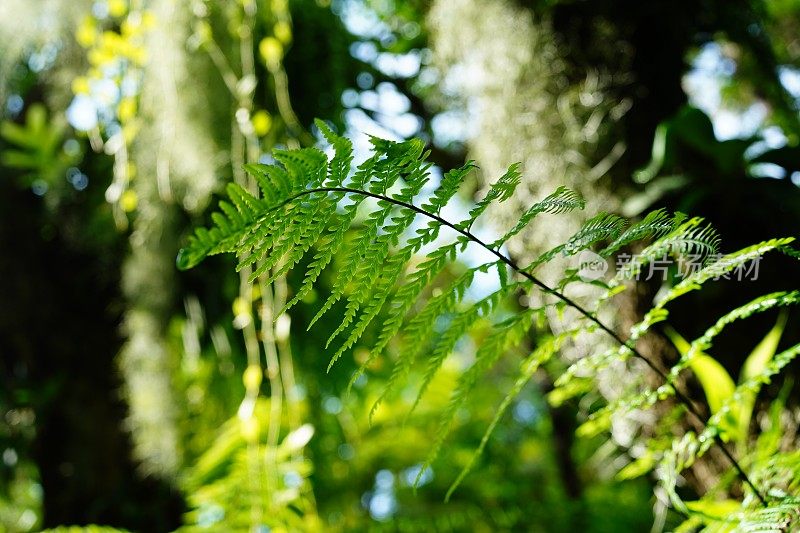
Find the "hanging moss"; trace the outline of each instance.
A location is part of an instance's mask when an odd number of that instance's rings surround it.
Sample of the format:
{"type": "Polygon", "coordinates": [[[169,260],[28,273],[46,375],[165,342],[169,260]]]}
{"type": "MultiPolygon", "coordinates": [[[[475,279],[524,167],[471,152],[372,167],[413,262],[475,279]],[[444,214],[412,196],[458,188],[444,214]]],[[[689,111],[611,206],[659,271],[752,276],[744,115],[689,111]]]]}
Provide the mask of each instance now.
{"type": "MultiPolygon", "coordinates": [[[[432,30],[432,47],[436,64],[443,71],[444,87],[459,97],[468,115],[474,135],[468,139],[470,156],[482,163],[484,181],[499,174],[508,161],[522,161],[523,186],[508,208],[495,212],[499,223],[510,223],[536,198],[561,184],[566,184],[590,199],[590,206],[613,210],[619,203],[618,196],[610,191],[604,174],[624,150],[624,145],[609,145],[608,134],[626,107],[626,102],[612,102],[605,94],[605,87],[615,81],[610,73],[585,71],[577,82],[571,81],[569,65],[548,20],[505,0],[493,0],[479,3],[458,0],[436,2],[427,18],[432,30]]],[[[529,258],[560,242],[576,229],[582,215],[576,214],[571,223],[545,233],[523,232],[510,245],[512,252],[522,258],[529,258]]]]}
{"type": "Polygon", "coordinates": [[[181,208],[198,213],[205,205],[218,183],[215,171],[226,160],[218,157],[228,147],[220,147],[212,136],[218,110],[229,102],[214,76],[218,76],[203,54],[199,59],[187,48],[195,18],[188,4],[162,0],[148,4],[155,22],[146,39],[147,62],[142,75],[140,125],[129,154],[137,171],[131,182],[137,205],[133,216],[130,251],[123,268],[123,286],[128,305],[123,327],[127,340],[120,354],[120,367],[124,376],[124,391],[131,411],[127,422],[132,434],[136,455],[146,471],[167,475],[175,474],[181,462],[180,436],[177,428],[180,415],[173,378],[180,356],[167,343],[167,327],[176,309],[174,254],[178,247],[181,208]]]}

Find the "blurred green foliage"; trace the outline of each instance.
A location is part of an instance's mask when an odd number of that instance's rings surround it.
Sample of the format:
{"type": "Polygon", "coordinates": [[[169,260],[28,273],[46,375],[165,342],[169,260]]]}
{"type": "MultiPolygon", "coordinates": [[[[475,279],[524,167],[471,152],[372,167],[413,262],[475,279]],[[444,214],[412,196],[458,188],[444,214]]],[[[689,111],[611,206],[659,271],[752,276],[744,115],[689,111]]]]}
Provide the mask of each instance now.
{"type": "MultiPolygon", "coordinates": [[[[441,119],[456,99],[431,60],[427,3],[414,0],[54,1],[5,0],[0,7],[0,408],[0,531],[222,530],[282,531],[649,531],[654,521],[668,529],[682,522],[644,473],[655,463],[635,439],[627,449],[616,446],[601,432],[574,430],[607,401],[587,381],[555,406],[552,380],[568,363],[554,359],[527,384],[502,417],[477,464],[446,504],[447,489],[471,459],[518,368],[502,360],[457,415],[446,451],[413,489],[453,386],[486,334],[481,329],[460,339],[455,357],[431,383],[426,400],[404,425],[416,389],[409,385],[386,399],[370,424],[370,408],[386,388],[400,346],[392,344],[345,395],[351,376],[366,360],[380,330],[371,326],[328,374],[325,342],[339,324],[331,319],[305,331],[347,263],[339,255],[291,313],[291,323],[273,324],[264,311],[293,296],[303,282],[305,258],[274,293],[241,283],[229,258],[218,257],[180,275],[170,265],[191,227],[211,221],[205,206],[232,181],[252,188],[241,167],[245,163],[268,162],[272,149],[317,144],[316,115],[353,137],[361,130],[403,132],[433,141],[431,159],[444,170],[464,164],[466,138],[447,142],[441,119]],[[174,467],[158,471],[147,451],[169,451],[174,467]],[[124,367],[118,354],[132,342],[141,357],[124,367]],[[405,61],[420,66],[407,72],[393,67],[405,61]]],[[[800,69],[800,7],[797,1],[647,3],[594,1],[512,1],[537,21],[551,20],[567,65],[565,84],[582,79],[586,72],[618,72],[626,82],[610,91],[615,99],[634,102],[621,131],[628,149],[616,173],[629,215],[660,204],[711,218],[732,247],[796,232],[800,217],[797,100],[781,81],[800,69]],[[715,42],[736,67],[718,87],[725,109],[741,110],[762,102],[768,111],[756,135],[720,140],[711,110],[689,107],[680,82],[703,43],[715,42]],[[784,180],[753,177],[762,162],[784,169],[784,180]],[[762,146],[763,131],[778,126],[786,142],[762,146]]],[[[796,490],[791,459],[781,454],[795,437],[797,400],[776,380],[755,397],[751,429],[758,434],[754,468],[763,478],[796,490]]],[[[737,375],[747,354],[730,347],[755,346],[776,319],[769,315],[723,339],[714,356],[728,376],[737,375]]],[[[676,329],[692,339],[721,308],[714,288],[675,311],[676,329]]],[[[787,262],[770,258],[759,286],[718,292],[744,299],[797,276],[787,262]]],[[[680,490],[698,513],[718,514],[728,500],[701,499],[703,483],[690,473],[680,490]]],[[[438,287],[446,287],[469,267],[456,262],[443,272],[438,287]]],[[[790,315],[781,344],[797,343],[796,318],[790,315]]],[[[669,444],[677,423],[650,430],[669,444]]],[[[337,301],[331,316],[343,316],[346,304],[337,301]]],[[[702,402],[703,379],[691,389],[702,402]]],[[[408,383],[420,383],[425,374],[412,372],[408,383]]]]}

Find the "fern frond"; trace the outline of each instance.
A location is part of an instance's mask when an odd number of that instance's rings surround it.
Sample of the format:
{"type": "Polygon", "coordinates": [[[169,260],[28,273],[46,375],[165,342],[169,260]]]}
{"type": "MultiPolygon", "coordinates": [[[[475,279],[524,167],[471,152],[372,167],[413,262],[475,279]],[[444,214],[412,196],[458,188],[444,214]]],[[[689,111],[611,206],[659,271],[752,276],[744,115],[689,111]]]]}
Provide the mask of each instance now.
{"type": "Polygon", "coordinates": [[[763,385],[769,383],[772,377],[778,374],[800,354],[800,343],[799,343],[775,355],[762,371],[750,377],[737,385],[734,391],[723,403],[720,409],[709,420],[703,433],[710,436],[719,432],[725,422],[725,418],[729,413],[745,403],[748,396],[757,394],[763,385]]]}
{"type": "MultiPolygon", "coordinates": [[[[610,403],[599,411],[605,412],[624,412],[650,407],[660,400],[680,394],[675,386],[679,374],[686,369],[695,357],[711,348],[714,340],[726,327],[735,322],[774,308],[800,304],[800,291],[784,291],[761,296],[744,305],[736,308],[722,316],[700,337],[692,342],[689,348],[673,366],[663,375],[664,383],[655,390],[646,389],[641,392],[610,403]]],[[[625,347],[621,346],[620,350],[627,349],[630,353],[631,347],[643,333],[649,330],[651,326],[666,319],[668,313],[664,308],[652,308],[640,323],[632,328],[632,334],[625,347]]],[[[769,378],[769,369],[780,363],[776,356],[759,379],[769,378]]],[[[713,429],[717,425],[713,416],[705,425],[713,429]]],[[[745,386],[741,386],[742,390],[753,390],[754,383],[745,386]]],[[[790,350],[783,358],[794,357],[790,350]]],[[[720,410],[724,415],[729,411],[724,408],[720,410]]]]}
{"type": "Polygon", "coordinates": [[[749,262],[757,260],[770,251],[775,250],[783,250],[787,244],[793,242],[794,238],[773,239],[762,242],[723,256],[682,280],[658,301],[657,307],[663,307],[668,303],[689,292],[700,289],[707,281],[720,278],[734,271],[749,262]]]}
{"type": "MultiPolygon", "coordinates": [[[[437,318],[445,315],[449,312],[455,312],[457,306],[463,299],[475,276],[479,272],[486,272],[494,264],[490,263],[471,268],[459,276],[438,294],[429,299],[418,313],[411,318],[403,331],[403,336],[410,341],[406,343],[409,347],[403,355],[396,361],[388,381],[379,397],[374,403],[370,413],[370,420],[383,400],[394,391],[397,385],[408,376],[413,366],[430,345],[426,340],[433,338],[437,318]]],[[[504,295],[498,291],[478,302],[472,308],[476,314],[472,319],[477,319],[479,312],[491,310],[496,305],[495,300],[504,295]]],[[[460,322],[464,322],[464,330],[445,348],[442,340],[439,341],[442,350],[446,352],[441,357],[442,361],[449,354],[451,349],[472,323],[466,320],[471,316],[468,312],[464,312],[460,322]]],[[[441,339],[448,338],[446,334],[441,339]]]]}
{"type": "MultiPolygon", "coordinates": [[[[369,186],[371,191],[378,193],[383,193],[401,177],[401,171],[406,160],[402,159],[401,164],[394,164],[394,160],[390,158],[389,153],[397,153],[395,143],[373,139],[376,149],[376,153],[374,157],[359,168],[364,184],[369,186]],[[381,147],[386,151],[380,152],[377,147],[381,147]]],[[[371,213],[363,228],[356,239],[347,250],[343,267],[344,272],[360,274],[359,282],[364,280],[363,266],[371,249],[372,242],[377,236],[380,229],[394,208],[393,204],[384,200],[379,200],[377,210],[371,213]]],[[[353,277],[349,276],[340,276],[336,279],[330,295],[310,322],[309,328],[321,318],[338,300],[345,296],[345,292],[353,277]]]]}
{"type": "MultiPolygon", "coordinates": [[[[309,196],[308,202],[300,203],[300,215],[296,223],[296,227],[286,232],[292,236],[284,239],[270,248],[262,248],[260,256],[261,264],[250,277],[250,282],[254,281],[262,274],[268,272],[274,268],[275,270],[266,281],[270,283],[294,267],[320,237],[330,219],[335,212],[338,200],[336,196],[320,193],[309,196]]],[[[322,158],[316,171],[324,173],[325,166],[324,154],[318,153],[322,158]]],[[[318,176],[314,186],[320,186],[324,176],[318,176]]]]}
{"type": "MultiPolygon", "coordinates": [[[[695,352],[707,349],[726,325],[771,308],[800,303],[800,291],[787,291],[764,296],[723,316],[693,344],[686,359],[665,371],[636,349],[638,339],[669,315],[665,304],[774,249],[794,257],[791,238],[766,241],[709,263],[720,245],[716,232],[700,219],[654,211],[632,226],[616,215],[602,213],[589,219],[564,243],[554,247],[523,268],[501,252],[501,247],[544,213],[559,214],[583,207],[583,201],[574,192],[562,187],[527,209],[515,225],[489,246],[469,231],[488,208],[511,198],[520,182],[520,164],[512,165],[460,222],[451,222],[442,217],[474,163],[446,172],[432,195],[422,194],[430,166],[422,141],[396,142],[372,138],[373,154],[352,173],[352,144],[319,121],[316,126],[335,151],[331,161],[316,148],[275,152],[276,165],[253,165],[246,167],[261,189],[260,198],[235,185],[228,186],[228,201],[221,202],[210,229],[197,229],[176,261],[184,269],[195,265],[208,255],[230,251],[238,256],[238,268],[253,268],[252,278],[270,281],[295,267],[314,249],[300,287],[286,305],[287,310],[308,294],[335,256],[342,257],[339,275],[335,276],[330,294],[310,322],[309,328],[343,299],[344,313],[327,344],[341,336],[342,344],[331,355],[329,368],[366,333],[379,316],[377,342],[354,375],[353,381],[398,338],[403,349],[398,353],[388,381],[371,411],[417,368],[422,376],[412,412],[457,344],[477,324],[492,324],[470,367],[459,377],[438,425],[431,451],[421,472],[430,467],[449,435],[458,409],[466,403],[475,386],[513,346],[518,348],[535,322],[543,322],[545,307],[520,310],[508,318],[501,303],[535,288],[555,298],[548,305],[577,310],[579,322],[551,340],[537,338],[540,347],[523,360],[514,383],[491,422],[474,455],[449,492],[448,496],[473,466],[506,409],[538,367],[555,353],[563,340],[579,333],[601,333],[617,344],[571,366],[558,381],[559,393],[586,390],[583,374],[634,357],[646,363],[663,382],[657,390],[635,390],[595,412],[594,425],[599,428],[612,410],[651,406],[661,398],[674,397],[702,424],[706,423],[690,399],[677,388],[675,378],[695,352]],[[599,244],[606,244],[599,254],[606,259],[619,249],[647,238],[653,241],[609,282],[591,280],[608,291],[598,305],[623,290],[622,279],[636,275],[644,265],[668,255],[700,255],[706,264],[667,293],[630,332],[626,340],[598,318],[598,313],[563,294],[564,286],[580,278],[576,269],[568,269],[553,288],[535,277],[533,269],[560,256],[570,256],[599,244]],[[493,260],[466,270],[441,290],[432,290],[442,272],[471,245],[481,247],[494,256],[493,260]],[[475,303],[465,298],[478,273],[487,273],[496,269],[501,287],[475,303]],[[420,262],[410,267],[422,250],[435,242],[436,247],[420,262]],[[416,226],[417,218],[425,218],[426,224],[416,226]]],[[[668,486],[707,447],[715,441],[759,500],[766,501],[714,431],[713,419],[702,433],[703,443],[693,433],[678,441],[662,463],[668,486]]],[[[777,354],[760,374],[740,386],[739,394],[758,387],[795,358],[800,347],[777,354]]]]}
{"type": "Polygon", "coordinates": [[[692,342],[688,351],[683,355],[678,363],[674,365],[670,371],[670,377],[676,377],[678,373],[686,367],[694,356],[711,348],[714,338],[720,334],[727,326],[736,321],[745,319],[755,314],[764,312],[773,308],[800,304],[800,290],[788,292],[784,291],[768,294],[757,298],[746,304],[736,308],[719,318],[714,325],[707,329],[703,335],[692,342]]]}
{"type": "MultiPolygon", "coordinates": [[[[294,296],[286,304],[279,314],[284,313],[302,299],[312,290],[317,279],[336,254],[343,242],[345,232],[355,217],[359,205],[364,199],[363,195],[354,198],[352,202],[345,207],[342,214],[334,214],[335,219],[330,226],[332,230],[317,241],[317,250],[307,272],[300,288],[294,296]]],[[[325,184],[330,187],[341,187],[347,178],[353,158],[352,151],[352,144],[348,139],[335,135],[323,121],[317,120],[316,125],[326,139],[334,147],[334,156],[328,165],[328,175],[325,184]]],[[[336,192],[331,194],[327,204],[335,211],[336,206],[344,197],[344,192],[336,192]]],[[[363,186],[363,182],[368,176],[367,172],[356,173],[353,185],[357,187],[363,186]]],[[[293,257],[292,264],[282,270],[286,271],[292,267],[301,259],[302,253],[293,257]]],[[[307,246],[303,248],[303,253],[307,252],[310,246],[310,238],[307,246]]]]}
{"type": "MultiPolygon", "coordinates": [[[[369,324],[381,310],[395,282],[399,277],[405,265],[416,252],[425,245],[433,241],[439,231],[433,230],[421,233],[418,237],[410,240],[408,245],[389,260],[386,267],[380,273],[380,277],[375,285],[369,300],[361,299],[366,302],[364,311],[349,335],[331,359],[331,364],[337,360],[343,352],[351,347],[364,332],[369,324]]],[[[341,325],[334,334],[344,329],[341,325]]],[[[369,357],[365,364],[370,363],[369,357]]]]}
{"type": "Polygon", "coordinates": [[[683,222],[684,216],[679,213],[674,216],[674,229],[654,242],[637,255],[618,272],[613,281],[618,283],[625,279],[632,279],[640,273],[642,267],[654,261],[673,255],[695,256],[704,261],[718,252],[720,239],[713,227],[709,225],[702,225],[703,219],[699,217],[695,217],[683,222]]]}
{"type": "MultiPolygon", "coordinates": [[[[352,385],[363,373],[372,362],[382,355],[383,351],[390,341],[401,329],[404,318],[415,302],[422,291],[444,268],[454,257],[458,241],[449,246],[434,249],[396,292],[388,306],[387,314],[375,345],[370,351],[369,356],[355,372],[348,386],[348,392],[352,385]]],[[[430,236],[433,240],[438,236],[440,225],[436,222],[431,222],[427,228],[430,236]]]]}
{"type": "MultiPolygon", "coordinates": [[[[391,260],[385,262],[391,246],[397,244],[402,234],[412,223],[416,215],[413,211],[403,210],[392,219],[392,224],[384,228],[384,233],[378,236],[363,257],[352,282],[352,291],[349,297],[343,321],[330,336],[326,346],[352,323],[360,307],[372,299],[371,314],[364,314],[368,318],[362,321],[356,329],[357,333],[349,338],[331,359],[331,365],[347,349],[354,343],[383,304],[389,293],[391,287],[401,272],[408,259],[424,245],[430,242],[430,234],[411,241],[391,260]],[[374,287],[375,277],[380,277],[378,284],[374,287]]],[[[407,202],[415,197],[422,187],[430,165],[418,163],[415,159],[413,171],[406,179],[407,185],[395,199],[401,202],[407,202]]]]}
{"type": "MultiPolygon", "coordinates": [[[[372,362],[382,355],[384,349],[392,338],[398,333],[403,323],[403,319],[423,290],[445,267],[450,262],[455,261],[458,249],[466,246],[469,240],[462,235],[453,242],[435,249],[427,257],[408,278],[405,283],[395,294],[388,306],[388,315],[379,334],[376,344],[371,350],[370,354],[353,375],[348,386],[348,390],[372,362]]],[[[461,167],[447,172],[430,200],[421,208],[426,211],[438,215],[442,209],[457,192],[463,179],[469,171],[476,167],[474,162],[470,161],[461,167]]],[[[439,235],[443,223],[437,220],[430,220],[426,227],[417,231],[418,237],[409,241],[409,245],[402,252],[406,261],[423,246],[435,240],[439,235]]]]}
{"type": "Polygon", "coordinates": [[[487,338],[477,351],[474,362],[460,377],[448,404],[441,417],[429,454],[415,480],[414,485],[418,483],[425,471],[430,467],[437,457],[445,440],[450,433],[457,409],[465,403],[467,397],[475,386],[479,378],[495,364],[499,357],[505,353],[511,346],[517,345],[530,328],[540,310],[529,309],[521,312],[495,326],[487,338]]]}
{"type": "Polygon", "coordinates": [[[328,166],[328,175],[325,185],[332,187],[338,187],[344,185],[345,181],[349,175],[353,159],[352,148],[352,143],[346,138],[336,135],[325,122],[318,119],[314,123],[334,150],[334,156],[331,160],[328,166]]]}
{"type": "Polygon", "coordinates": [[[649,213],[645,217],[645,218],[626,229],[623,233],[604,249],[599,252],[600,256],[607,257],[621,248],[631,243],[650,237],[660,237],[664,235],[675,228],[675,219],[669,216],[663,208],[649,213]]]}
{"type": "MultiPolygon", "coordinates": [[[[457,314],[451,319],[450,323],[440,337],[428,357],[426,366],[416,398],[411,408],[412,412],[422,399],[428,387],[448,356],[452,353],[457,343],[480,318],[488,316],[496,309],[502,300],[507,296],[507,292],[503,290],[498,290],[478,301],[465,310],[457,314]]],[[[523,290],[528,285],[521,282],[516,285],[517,290],[523,290]]]]}
{"type": "Polygon", "coordinates": [[[516,225],[504,235],[492,244],[491,248],[498,248],[529,225],[538,214],[543,213],[562,214],[577,209],[583,209],[585,205],[584,200],[575,192],[565,187],[561,186],[556,189],[553,193],[544,199],[533,204],[520,218],[516,225]]]}
{"type": "Polygon", "coordinates": [[[780,247],[780,249],[784,254],[794,258],[800,259],[800,250],[797,250],[797,249],[787,245],[784,245],[780,247]]]}
{"type": "Polygon", "coordinates": [[[500,203],[505,201],[512,197],[517,187],[521,181],[520,162],[511,165],[505,174],[492,184],[489,190],[482,200],[479,201],[474,208],[470,211],[467,219],[459,223],[459,227],[469,229],[474,223],[486,210],[492,203],[496,202],[500,203]]]}
{"type": "MultiPolygon", "coordinates": [[[[678,283],[656,302],[652,309],[647,312],[642,320],[631,328],[629,339],[626,344],[629,348],[655,325],[666,320],[670,314],[665,305],[690,292],[700,289],[707,281],[719,278],[741,267],[751,261],[758,260],[765,254],[773,250],[779,250],[788,243],[794,241],[792,237],[782,239],[773,239],[759,243],[721,257],[693,273],[678,283]]],[[[594,355],[576,363],[566,371],[566,375],[572,374],[580,369],[585,370],[599,359],[610,360],[610,358],[594,355]]],[[[624,353],[631,353],[625,346],[621,346],[616,356],[621,358],[624,353]]],[[[615,294],[615,289],[611,289],[600,301],[605,301],[615,294]]],[[[630,407],[643,405],[635,401],[630,407]]],[[[600,369],[602,365],[591,367],[596,371],[600,369]]]]}
{"type": "Polygon", "coordinates": [[[620,234],[627,222],[620,217],[612,214],[600,213],[584,223],[580,229],[569,238],[566,242],[555,247],[541,255],[523,270],[529,272],[541,265],[550,261],[559,254],[570,256],[598,242],[614,239],[620,234]]]}
{"type": "Polygon", "coordinates": [[[460,484],[472,470],[477,460],[483,452],[492,434],[514,399],[519,395],[538,369],[550,359],[559,349],[564,336],[546,337],[543,343],[521,362],[515,382],[498,407],[493,418],[485,431],[477,448],[473,453],[469,461],[462,469],[458,476],[448,489],[444,500],[448,502],[450,497],[460,484]]]}
{"type": "MultiPolygon", "coordinates": [[[[224,201],[220,202],[219,207],[222,213],[215,213],[213,219],[215,226],[209,229],[198,228],[193,236],[190,236],[186,247],[182,248],[176,260],[178,268],[187,269],[197,265],[201,260],[210,255],[237,251],[236,245],[255,219],[251,205],[259,201],[236,184],[230,183],[226,189],[227,194],[234,205],[224,201]],[[249,202],[243,199],[249,197],[249,202]]],[[[266,222],[270,222],[272,218],[268,212],[264,217],[266,222]]],[[[263,207],[259,206],[257,210],[262,211],[263,207]]]]}
{"type": "MultiPolygon", "coordinates": [[[[335,212],[338,204],[344,198],[344,193],[339,192],[329,195],[321,193],[310,196],[309,201],[313,207],[306,210],[306,216],[300,222],[300,231],[290,244],[291,248],[280,269],[276,269],[266,281],[270,283],[293,268],[308,251],[315,242],[319,242],[321,234],[335,212]],[[316,197],[319,201],[313,202],[316,197]]],[[[324,155],[317,151],[311,152],[316,156],[322,155],[321,160],[312,167],[312,175],[309,183],[302,185],[312,187],[341,187],[349,173],[352,162],[352,142],[334,134],[324,122],[318,120],[316,125],[334,149],[334,156],[328,164],[324,155]]],[[[338,247],[335,239],[327,239],[326,244],[335,245],[328,249],[323,246],[319,248],[321,254],[317,263],[309,270],[307,278],[297,295],[287,303],[285,309],[289,308],[305,296],[338,247]]],[[[265,263],[250,276],[252,282],[262,273],[280,263],[280,258],[265,263]]],[[[249,165],[250,171],[258,169],[256,165],[249,165]]],[[[273,256],[281,254],[279,250],[273,250],[273,256]]],[[[350,217],[344,217],[348,222],[350,217]]]]}
{"type": "Polygon", "coordinates": [[[693,465],[698,457],[712,445],[712,439],[699,439],[694,432],[688,431],[681,438],[672,440],[670,449],[665,452],[657,469],[658,478],[662,487],[667,493],[675,508],[684,514],[689,514],[688,508],[677,493],[678,477],[681,472],[693,465]]]}
{"type": "Polygon", "coordinates": [[[469,161],[461,167],[451,170],[445,173],[439,186],[434,193],[432,198],[428,202],[422,206],[422,209],[430,213],[439,214],[444,207],[457,192],[461,186],[466,175],[473,169],[477,167],[473,161],[469,161]]]}
{"type": "Polygon", "coordinates": [[[766,533],[781,533],[792,531],[792,527],[800,521],[800,498],[792,496],[786,496],[771,504],[766,507],[745,512],[737,529],[745,533],[757,532],[766,533]]]}

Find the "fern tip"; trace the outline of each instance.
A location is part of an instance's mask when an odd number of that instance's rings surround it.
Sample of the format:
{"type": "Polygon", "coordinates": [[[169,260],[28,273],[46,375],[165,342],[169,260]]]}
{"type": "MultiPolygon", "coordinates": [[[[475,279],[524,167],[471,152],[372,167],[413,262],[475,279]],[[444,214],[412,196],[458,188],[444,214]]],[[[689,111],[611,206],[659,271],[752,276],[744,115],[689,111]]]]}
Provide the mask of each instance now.
{"type": "Polygon", "coordinates": [[[176,257],[175,263],[178,270],[183,271],[189,270],[195,266],[200,262],[202,258],[193,255],[189,248],[181,248],[176,257]]]}

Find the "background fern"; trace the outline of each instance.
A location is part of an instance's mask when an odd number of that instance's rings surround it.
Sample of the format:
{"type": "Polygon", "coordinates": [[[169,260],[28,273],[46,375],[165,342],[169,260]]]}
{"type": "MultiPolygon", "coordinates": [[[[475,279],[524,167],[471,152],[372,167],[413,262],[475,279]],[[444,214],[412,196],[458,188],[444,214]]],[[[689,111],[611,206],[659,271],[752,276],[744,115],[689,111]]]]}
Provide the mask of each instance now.
{"type": "MultiPolygon", "coordinates": [[[[554,215],[585,207],[580,197],[563,186],[530,207],[502,237],[487,244],[470,231],[489,206],[511,199],[520,180],[520,165],[512,165],[462,221],[448,221],[440,215],[458,191],[461,180],[475,166],[471,163],[445,174],[438,188],[428,198],[421,194],[431,166],[421,140],[398,142],[372,138],[373,155],[351,172],[352,146],[319,120],[316,125],[335,150],[330,162],[317,148],[275,152],[276,165],[248,165],[247,170],[261,186],[260,198],[235,185],[228,186],[229,203],[223,201],[210,229],[199,228],[176,259],[180,269],[192,268],[208,255],[229,252],[239,256],[239,268],[254,266],[251,281],[273,270],[272,279],[298,264],[304,255],[315,249],[300,289],[286,306],[291,307],[312,289],[321,272],[338,253],[344,258],[330,295],[310,323],[318,322],[341,299],[345,309],[326,345],[332,347],[329,368],[362,337],[368,326],[380,315],[378,339],[353,381],[383,354],[396,336],[401,341],[389,382],[373,410],[417,369],[423,374],[414,405],[423,399],[427,387],[460,338],[480,323],[492,324],[471,365],[457,380],[418,480],[436,459],[449,434],[458,411],[487,372],[508,352],[524,350],[514,383],[454,489],[474,463],[505,409],[539,367],[547,363],[563,344],[581,335],[610,337],[618,346],[590,354],[568,367],[559,378],[553,396],[563,399],[582,390],[574,381],[616,361],[633,357],[644,361],[662,380],[655,390],[639,384],[607,406],[595,412],[588,423],[595,432],[607,426],[610,414],[645,408],[673,397],[702,428],[700,435],[689,432],[665,445],[652,445],[651,462],[677,509],[689,515],[696,512],[682,502],[675,489],[679,475],[715,443],[729,460],[747,495],[742,505],[768,508],[742,514],[742,520],[775,521],[794,501],[781,496],[773,506],[725,444],[715,417],[708,424],[677,380],[695,354],[710,347],[715,336],[729,324],[776,307],[796,305],[800,300],[798,291],[790,290],[761,297],[722,316],[671,369],[664,371],[636,349],[636,341],[670,316],[666,304],[772,250],[795,256],[790,237],[766,241],[718,258],[719,237],[701,218],[655,210],[633,225],[616,215],[601,213],[587,220],[571,237],[522,268],[502,252],[508,240],[546,213],[554,215]],[[625,288],[624,281],[639,274],[646,264],[667,257],[700,257],[702,267],[665,294],[625,338],[597,318],[597,310],[625,288]],[[534,275],[538,267],[597,245],[603,258],[646,238],[652,242],[609,282],[582,279],[577,269],[567,269],[553,289],[534,275]],[[445,287],[424,298],[444,268],[471,247],[487,249],[494,259],[467,270],[445,287]],[[545,314],[549,308],[576,310],[579,320],[554,337],[542,331],[545,314]],[[496,273],[499,288],[473,303],[466,297],[477,273],[496,273]],[[543,304],[508,315],[499,303],[534,290],[544,293],[543,304]],[[604,287],[606,294],[590,302],[579,303],[562,292],[571,283],[590,283],[604,287]],[[422,261],[412,265],[410,260],[434,242],[436,246],[422,261]],[[362,225],[354,225],[358,212],[364,211],[362,225]],[[423,224],[412,231],[416,219],[423,224]]],[[[796,356],[797,345],[775,357],[771,364],[736,390],[754,392],[796,356]]]]}

